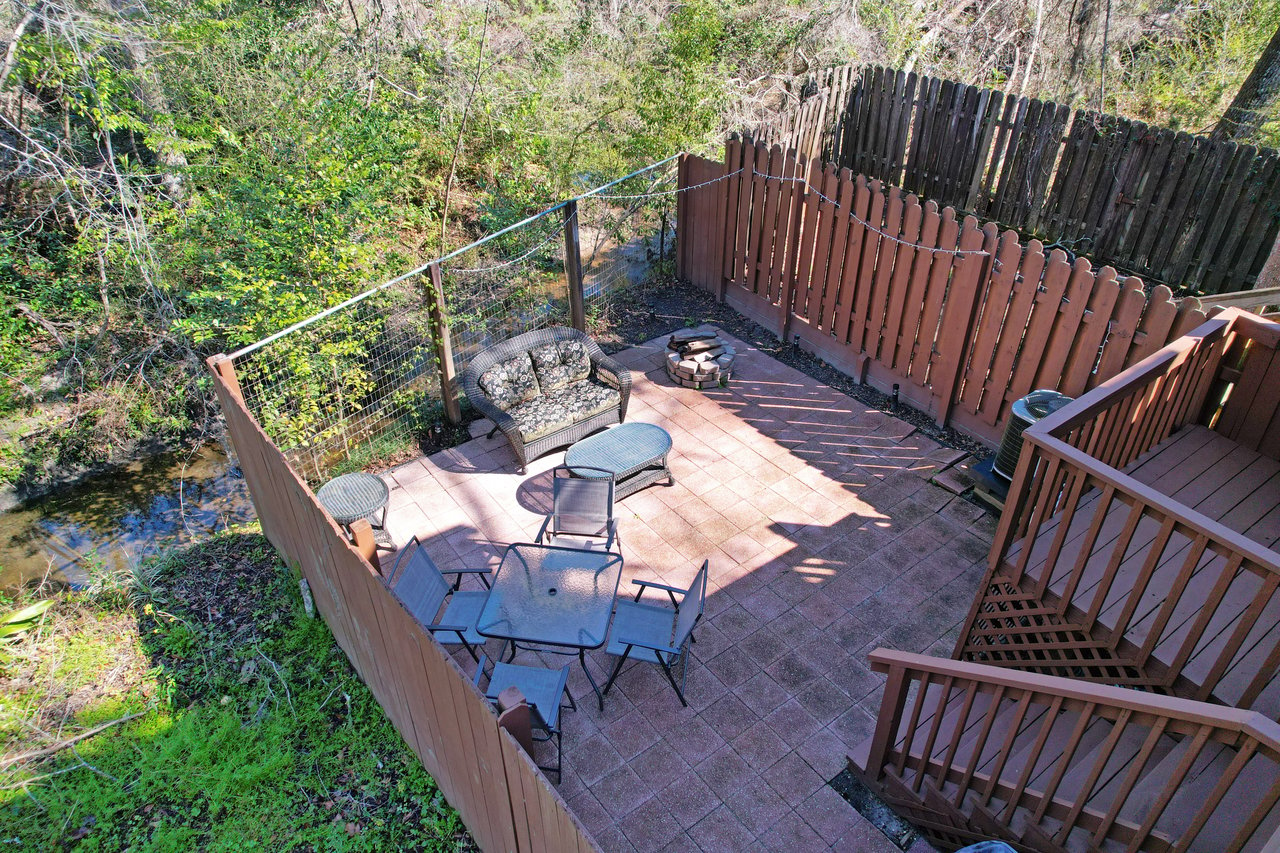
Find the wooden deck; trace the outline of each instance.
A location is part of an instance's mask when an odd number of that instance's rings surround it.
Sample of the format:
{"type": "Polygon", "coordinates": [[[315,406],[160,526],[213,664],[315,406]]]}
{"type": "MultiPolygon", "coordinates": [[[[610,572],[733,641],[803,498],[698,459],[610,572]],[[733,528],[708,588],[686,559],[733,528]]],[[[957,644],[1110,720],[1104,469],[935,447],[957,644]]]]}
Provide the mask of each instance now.
{"type": "MultiPolygon", "coordinates": [[[[1060,537],[1063,515],[1042,526],[1032,544],[1026,574],[1039,579],[1060,538],[1061,544],[1047,589],[1054,597],[1093,602],[1087,613],[1105,628],[1128,622],[1124,639],[1138,647],[1152,641],[1155,659],[1171,667],[1189,631],[1203,630],[1181,673],[1193,683],[1201,683],[1229,642],[1239,646],[1211,697],[1228,704],[1238,704],[1257,668],[1258,656],[1274,656],[1280,648],[1280,596],[1276,596],[1276,582],[1239,569],[1225,575],[1227,557],[1207,549],[1194,556],[1197,546],[1193,538],[1152,516],[1134,513],[1125,495],[1096,488],[1082,498],[1068,520],[1065,537],[1060,537]],[[1202,630],[1197,619],[1205,603],[1221,595],[1222,602],[1202,630]],[[1088,561],[1075,589],[1068,589],[1073,571],[1082,559],[1088,561]],[[1134,602],[1126,593],[1148,575],[1142,596],[1134,602]],[[1178,604],[1165,613],[1161,605],[1175,596],[1178,604]],[[1128,535],[1129,543],[1119,554],[1117,544],[1128,535]]],[[[1280,462],[1242,446],[1205,427],[1193,424],[1180,430],[1129,465],[1124,472],[1172,500],[1270,549],[1280,544],[1280,462]]],[[[1280,685],[1270,684],[1251,705],[1275,720],[1280,713],[1280,685]]],[[[1007,563],[1020,561],[1023,542],[1010,547],[1007,563]]]]}

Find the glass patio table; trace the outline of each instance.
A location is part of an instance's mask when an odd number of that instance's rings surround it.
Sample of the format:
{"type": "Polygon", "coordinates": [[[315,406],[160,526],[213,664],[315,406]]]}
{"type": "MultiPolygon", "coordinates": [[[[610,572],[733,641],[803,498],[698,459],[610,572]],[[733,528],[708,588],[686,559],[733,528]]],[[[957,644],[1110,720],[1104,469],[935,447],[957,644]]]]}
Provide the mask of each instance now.
{"type": "Polygon", "coordinates": [[[560,654],[576,654],[603,711],[603,697],[586,664],[585,651],[601,647],[606,642],[623,563],[620,555],[606,552],[523,543],[509,545],[494,576],[488,598],[477,619],[476,628],[481,635],[512,642],[513,649],[534,647],[560,654]]]}

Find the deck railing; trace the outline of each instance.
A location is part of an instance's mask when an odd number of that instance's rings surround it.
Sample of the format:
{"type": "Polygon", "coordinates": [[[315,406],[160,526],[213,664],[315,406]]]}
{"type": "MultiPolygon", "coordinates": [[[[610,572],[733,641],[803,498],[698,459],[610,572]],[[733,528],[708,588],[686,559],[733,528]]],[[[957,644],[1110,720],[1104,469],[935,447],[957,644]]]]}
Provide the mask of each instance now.
{"type": "Polygon", "coordinates": [[[1258,714],[1129,690],[883,649],[869,655],[874,669],[888,675],[878,722],[862,771],[866,782],[938,839],[957,844],[994,836],[1038,850],[1062,850],[1089,837],[1088,849],[1100,849],[1109,841],[1135,851],[1205,849],[1278,849],[1280,832],[1261,825],[1280,797],[1280,725],[1258,714]]]}
{"type": "Polygon", "coordinates": [[[1236,374],[1231,357],[1249,341],[1274,336],[1275,327],[1228,310],[1024,432],[1024,448],[991,553],[988,574],[956,649],[956,658],[1169,691],[1249,708],[1280,670],[1280,644],[1262,617],[1273,618],[1280,578],[1280,555],[1124,473],[1123,468],[1182,427],[1232,412],[1236,374]]]}

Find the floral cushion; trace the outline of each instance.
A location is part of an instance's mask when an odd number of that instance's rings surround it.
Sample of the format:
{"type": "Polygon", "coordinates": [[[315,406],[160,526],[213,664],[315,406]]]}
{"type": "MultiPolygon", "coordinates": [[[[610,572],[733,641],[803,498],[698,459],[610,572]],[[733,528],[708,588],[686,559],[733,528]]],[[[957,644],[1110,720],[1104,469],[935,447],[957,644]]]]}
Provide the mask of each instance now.
{"type": "Polygon", "coordinates": [[[521,353],[513,358],[496,364],[479,377],[478,382],[485,395],[502,410],[507,411],[538,397],[540,391],[529,353],[521,353]]]}
{"type": "Polygon", "coordinates": [[[535,370],[540,386],[544,393],[565,388],[571,383],[587,378],[590,374],[590,361],[588,352],[581,342],[571,340],[562,342],[558,347],[554,344],[545,345],[531,350],[535,370]]]}
{"type": "Polygon", "coordinates": [[[539,346],[528,351],[533,361],[535,371],[538,375],[540,380],[544,371],[551,370],[558,367],[561,362],[559,347],[553,342],[539,346]]]}
{"type": "Polygon", "coordinates": [[[590,357],[586,347],[580,340],[567,340],[560,343],[560,354],[562,364],[571,371],[572,380],[584,379],[590,375],[591,369],[590,357]]]}
{"type": "Polygon", "coordinates": [[[590,380],[581,380],[560,389],[520,404],[508,411],[519,426],[523,439],[527,443],[621,405],[620,394],[617,390],[590,380]]]}

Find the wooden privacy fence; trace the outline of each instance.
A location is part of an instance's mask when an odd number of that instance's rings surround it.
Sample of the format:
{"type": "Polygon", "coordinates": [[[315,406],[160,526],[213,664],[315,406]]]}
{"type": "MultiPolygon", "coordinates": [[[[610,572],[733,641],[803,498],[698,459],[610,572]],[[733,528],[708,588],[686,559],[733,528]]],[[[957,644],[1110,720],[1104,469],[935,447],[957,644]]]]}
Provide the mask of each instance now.
{"type": "Polygon", "coordinates": [[[317,607],[345,654],[402,737],[423,763],[451,805],[458,810],[476,843],[485,851],[596,851],[596,845],[511,735],[500,728],[488,704],[459,667],[394,597],[375,568],[354,550],[280,452],[245,408],[230,359],[219,356],[209,361],[229,433],[265,535],[290,564],[298,567],[309,584],[317,607]]]}
{"type": "Polygon", "coordinates": [[[1085,258],[1071,262],[1063,251],[1046,252],[1040,241],[1020,242],[1016,234],[976,220],[832,165],[807,164],[793,153],[732,138],[723,164],[689,156],[681,164],[679,201],[678,273],[772,330],[860,380],[885,390],[896,383],[903,398],[937,419],[990,442],[998,441],[1012,401],[1037,388],[1051,388],[1076,397],[1200,324],[1206,317],[1194,298],[1176,303],[1169,288],[1159,284],[1148,295],[1137,277],[1121,278],[1109,266],[1095,270],[1085,258]]]}
{"type": "Polygon", "coordinates": [[[791,148],[807,160],[819,159],[1040,237],[1153,280],[1206,293],[1230,292],[1252,288],[1270,253],[1280,227],[1280,151],[1214,140],[1144,123],[926,76],[878,67],[832,69],[806,83],[802,101],[758,137],[791,148]]]}

